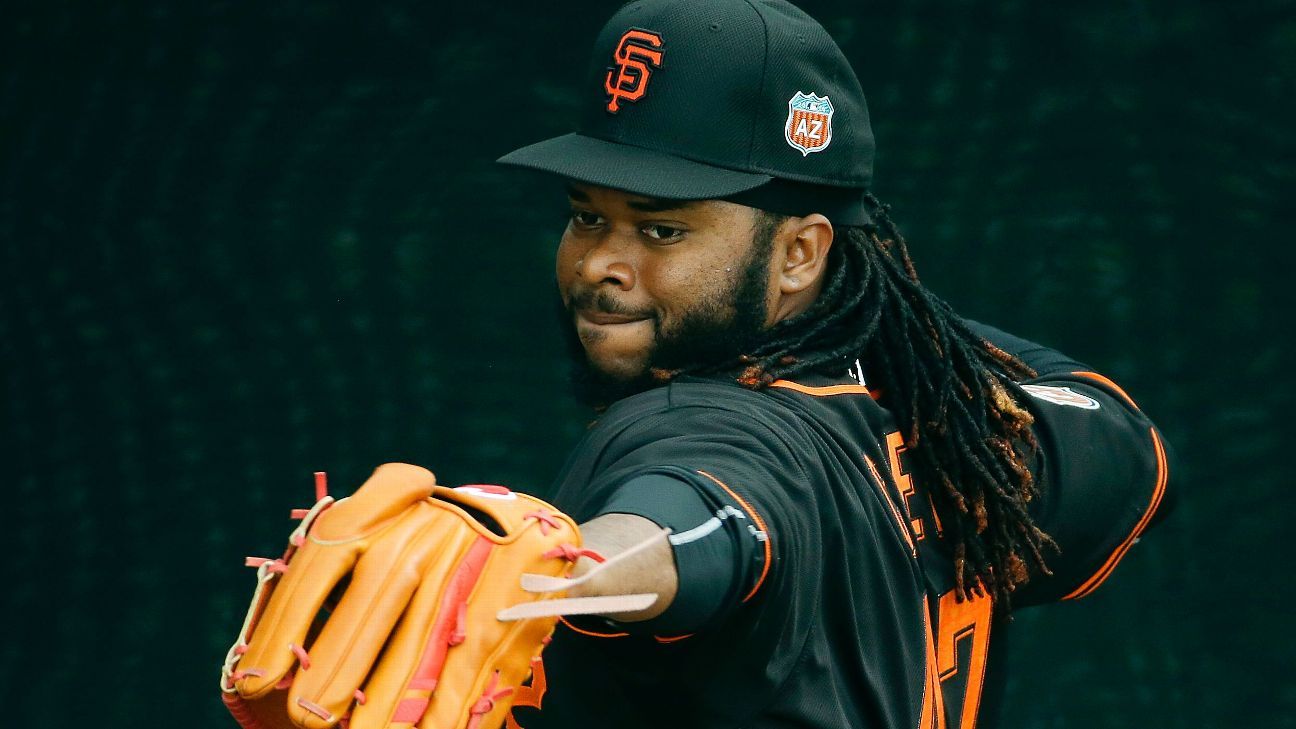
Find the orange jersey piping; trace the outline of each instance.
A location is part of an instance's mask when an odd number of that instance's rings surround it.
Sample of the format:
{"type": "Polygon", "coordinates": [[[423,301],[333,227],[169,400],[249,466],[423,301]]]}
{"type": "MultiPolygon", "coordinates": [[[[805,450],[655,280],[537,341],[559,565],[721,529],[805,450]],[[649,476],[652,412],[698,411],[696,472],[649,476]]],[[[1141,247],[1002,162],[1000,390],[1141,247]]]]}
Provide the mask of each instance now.
{"type": "Polygon", "coordinates": [[[1131,406],[1136,410],[1140,410],[1135,401],[1118,385],[1113,381],[1099,373],[1086,371],[1071,372],[1072,375],[1088,378],[1096,381],[1106,386],[1111,389],[1125,400],[1131,406]]]}
{"type": "Polygon", "coordinates": [[[1111,555],[1099,570],[1079,587],[1062,598],[1064,600],[1077,599],[1088,595],[1104,582],[1150,522],[1164,495],[1168,477],[1168,470],[1165,450],[1155,429],[1150,430],[1157,461],[1158,475],[1156,485],[1148,507],[1142,517],[1129,535],[1111,555]]]}
{"type": "Polygon", "coordinates": [[[771,560],[771,539],[769,531],[763,519],[746,501],[716,477],[704,471],[696,471],[718,485],[736,501],[737,501],[750,516],[757,526],[766,536],[763,542],[764,560],[762,571],[755,585],[743,599],[744,603],[750,600],[758,591],[769,573],[771,560]]]}
{"type": "Polygon", "coordinates": [[[874,398],[874,394],[867,386],[849,384],[826,386],[809,386],[787,380],[778,380],[768,385],[772,387],[790,390],[817,397],[851,394],[863,394],[874,398]]]}
{"type": "Polygon", "coordinates": [[[917,558],[916,546],[909,532],[909,528],[897,507],[892,500],[885,482],[882,478],[872,459],[865,453],[864,459],[868,468],[884,498],[911,553],[912,557],[917,558]]]}

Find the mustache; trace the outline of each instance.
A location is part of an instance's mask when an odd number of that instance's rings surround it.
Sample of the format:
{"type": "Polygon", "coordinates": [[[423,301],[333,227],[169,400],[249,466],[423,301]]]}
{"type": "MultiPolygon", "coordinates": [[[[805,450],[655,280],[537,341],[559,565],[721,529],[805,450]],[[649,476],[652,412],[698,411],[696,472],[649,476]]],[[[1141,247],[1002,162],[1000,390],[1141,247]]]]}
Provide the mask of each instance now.
{"type": "Polygon", "coordinates": [[[569,313],[574,313],[578,311],[592,311],[612,315],[649,319],[655,319],[655,312],[650,309],[639,310],[622,304],[606,291],[592,290],[572,291],[566,306],[569,313]]]}

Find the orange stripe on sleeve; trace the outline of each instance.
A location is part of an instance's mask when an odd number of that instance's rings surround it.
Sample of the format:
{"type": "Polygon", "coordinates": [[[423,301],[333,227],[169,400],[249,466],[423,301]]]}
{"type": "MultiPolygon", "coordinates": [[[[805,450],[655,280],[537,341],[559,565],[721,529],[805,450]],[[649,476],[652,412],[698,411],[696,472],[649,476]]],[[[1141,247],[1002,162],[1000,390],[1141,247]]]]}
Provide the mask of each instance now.
{"type": "Polygon", "coordinates": [[[1062,600],[1078,599],[1091,593],[1104,582],[1150,522],[1163,498],[1168,478],[1167,460],[1164,447],[1155,429],[1150,430],[1157,461],[1158,474],[1155,488],[1147,509],[1130,534],[1112,554],[1098,571],[1075,590],[1064,596],[1062,600]]]}
{"type": "Polygon", "coordinates": [[[736,501],[747,513],[766,537],[763,542],[764,560],[762,571],[756,583],[742,601],[747,602],[757,593],[769,573],[771,560],[771,539],[769,531],[763,519],[746,501],[716,477],[704,471],[696,471],[718,485],[736,501]]]}
{"type": "Polygon", "coordinates": [[[1072,375],[1088,378],[1096,381],[1106,386],[1122,397],[1125,400],[1136,410],[1140,410],[1138,406],[1132,398],[1118,385],[1113,381],[1099,373],[1086,371],[1071,372],[1072,375]]]}

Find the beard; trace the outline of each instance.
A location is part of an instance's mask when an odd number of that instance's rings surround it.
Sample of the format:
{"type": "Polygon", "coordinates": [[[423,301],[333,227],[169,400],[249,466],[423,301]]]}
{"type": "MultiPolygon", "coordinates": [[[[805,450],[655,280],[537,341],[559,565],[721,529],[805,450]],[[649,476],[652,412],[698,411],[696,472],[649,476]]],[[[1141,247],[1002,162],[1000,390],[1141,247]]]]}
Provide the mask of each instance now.
{"type": "Polygon", "coordinates": [[[735,275],[716,291],[685,312],[676,323],[666,328],[655,314],[650,318],[654,334],[643,370],[630,376],[616,375],[603,371],[591,363],[573,323],[575,309],[590,308],[609,313],[621,313],[612,301],[595,291],[573,296],[568,305],[558,304],[566,346],[571,362],[570,382],[574,396],[584,405],[600,410],[623,398],[663,385],[676,375],[711,371],[739,366],[739,358],[757,345],[765,334],[766,302],[773,237],[773,231],[758,230],[748,259],[738,267],[735,275]]]}

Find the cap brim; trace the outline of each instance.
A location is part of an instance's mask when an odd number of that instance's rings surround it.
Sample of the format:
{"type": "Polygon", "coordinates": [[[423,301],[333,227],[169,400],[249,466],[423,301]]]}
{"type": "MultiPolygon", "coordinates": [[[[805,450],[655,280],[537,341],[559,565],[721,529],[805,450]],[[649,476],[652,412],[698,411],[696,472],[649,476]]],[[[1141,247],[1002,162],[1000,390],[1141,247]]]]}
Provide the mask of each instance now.
{"type": "Polygon", "coordinates": [[[655,151],[572,133],[520,148],[498,159],[498,163],[551,173],[575,181],[663,199],[710,199],[724,197],[753,189],[772,180],[772,176],[717,167],[655,151]]]}

